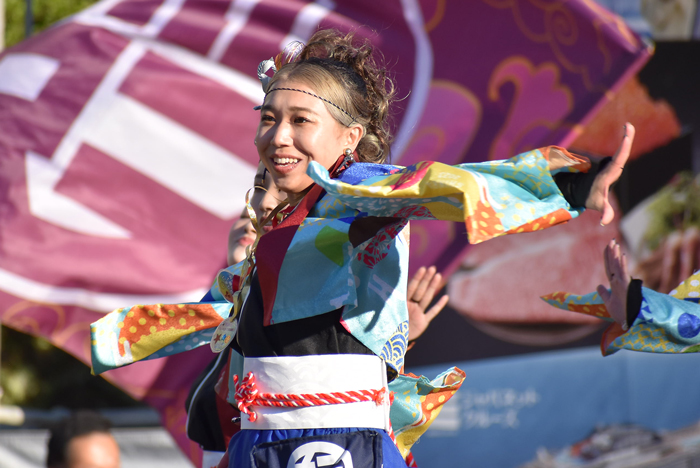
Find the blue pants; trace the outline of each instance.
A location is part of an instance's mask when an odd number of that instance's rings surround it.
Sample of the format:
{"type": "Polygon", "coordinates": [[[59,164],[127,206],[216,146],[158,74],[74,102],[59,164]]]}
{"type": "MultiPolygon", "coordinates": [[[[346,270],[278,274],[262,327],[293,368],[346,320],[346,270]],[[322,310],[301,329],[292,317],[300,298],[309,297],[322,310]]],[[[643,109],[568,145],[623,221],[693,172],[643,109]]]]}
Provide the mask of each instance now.
{"type": "Polygon", "coordinates": [[[356,468],[406,468],[405,463],[394,443],[385,431],[374,429],[346,428],[326,429],[262,430],[242,430],[233,436],[229,445],[229,468],[292,468],[296,467],[313,468],[348,468],[352,466],[356,468]]]}

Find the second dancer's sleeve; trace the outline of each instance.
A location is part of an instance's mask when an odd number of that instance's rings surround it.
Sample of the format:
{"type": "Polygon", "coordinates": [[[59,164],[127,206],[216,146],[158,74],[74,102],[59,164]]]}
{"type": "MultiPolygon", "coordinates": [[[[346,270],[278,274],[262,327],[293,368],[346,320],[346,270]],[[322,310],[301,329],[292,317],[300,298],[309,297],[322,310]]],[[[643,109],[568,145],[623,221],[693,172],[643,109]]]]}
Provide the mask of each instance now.
{"type": "MultiPolygon", "coordinates": [[[[629,329],[625,331],[619,324],[613,322],[603,335],[601,348],[604,355],[609,355],[621,349],[644,352],[661,353],[684,353],[700,351],[700,273],[696,273],[667,295],[642,287],[637,283],[633,283],[631,290],[638,286],[640,294],[628,294],[628,303],[633,299],[640,299],[628,309],[628,317],[629,329]]],[[[542,297],[546,301],[557,308],[591,315],[605,320],[612,321],[603,301],[597,293],[592,293],[581,296],[562,292],[558,292],[542,297]]]]}

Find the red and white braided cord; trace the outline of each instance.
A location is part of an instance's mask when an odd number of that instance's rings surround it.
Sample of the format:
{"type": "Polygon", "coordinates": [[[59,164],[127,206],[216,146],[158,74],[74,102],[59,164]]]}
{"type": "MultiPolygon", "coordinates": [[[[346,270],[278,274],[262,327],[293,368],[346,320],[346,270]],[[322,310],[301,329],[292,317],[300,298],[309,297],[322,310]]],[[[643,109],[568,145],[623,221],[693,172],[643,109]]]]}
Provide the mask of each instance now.
{"type": "Polygon", "coordinates": [[[412,453],[409,452],[405,459],[407,467],[412,468],[418,468],[418,467],[412,454],[412,453]]]}
{"type": "Polygon", "coordinates": [[[247,414],[251,422],[257,421],[258,414],[249,407],[255,406],[274,407],[304,407],[374,401],[378,405],[384,404],[386,389],[348,391],[344,392],[296,394],[261,393],[257,387],[253,373],[249,372],[239,385],[238,376],[234,376],[234,383],[236,387],[235,396],[238,408],[242,413],[247,414]]]}

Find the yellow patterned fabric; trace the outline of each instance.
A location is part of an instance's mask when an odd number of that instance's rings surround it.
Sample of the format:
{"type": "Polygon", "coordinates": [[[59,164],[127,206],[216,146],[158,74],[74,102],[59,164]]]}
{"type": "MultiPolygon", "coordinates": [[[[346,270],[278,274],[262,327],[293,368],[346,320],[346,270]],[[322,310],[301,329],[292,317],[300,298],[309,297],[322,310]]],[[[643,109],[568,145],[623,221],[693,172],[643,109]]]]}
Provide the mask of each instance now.
{"type": "Polygon", "coordinates": [[[146,359],[152,359],[189,350],[208,343],[215,328],[230,313],[231,303],[195,303],[140,305],[119,309],[107,315],[91,326],[93,372],[97,374],[113,368],[146,359]]]}
{"type": "Polygon", "coordinates": [[[464,381],[465,373],[457,368],[451,368],[438,376],[432,381],[423,376],[416,376],[412,374],[401,374],[389,384],[390,391],[394,392],[394,401],[391,407],[391,423],[395,433],[397,446],[403,457],[407,457],[413,445],[428,428],[439,414],[443,406],[456,392],[464,381]]]}

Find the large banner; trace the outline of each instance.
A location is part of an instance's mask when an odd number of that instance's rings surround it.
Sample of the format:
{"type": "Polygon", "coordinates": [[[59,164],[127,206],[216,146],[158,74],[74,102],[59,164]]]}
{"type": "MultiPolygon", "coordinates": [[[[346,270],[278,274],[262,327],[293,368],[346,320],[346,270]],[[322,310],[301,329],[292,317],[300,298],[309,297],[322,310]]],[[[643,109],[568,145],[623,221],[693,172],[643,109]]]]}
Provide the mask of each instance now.
{"type": "MultiPolygon", "coordinates": [[[[257,157],[253,141],[258,115],[253,109],[264,97],[255,72],[260,61],[275,55],[291,40],[307,40],[317,28],[333,27],[372,41],[383,54],[392,71],[401,101],[396,105],[393,162],[405,165],[425,158],[452,163],[504,158],[535,146],[571,143],[583,124],[648,57],[651,50],[618,19],[590,0],[552,2],[503,0],[448,2],[444,0],[294,0],[107,0],[0,54],[0,318],[4,324],[42,337],[89,363],[89,324],[111,309],[128,304],[194,300],[201,296],[218,269],[224,266],[227,231],[241,212],[245,193],[251,185],[257,157]]],[[[166,426],[195,461],[199,452],[185,438],[183,402],[190,381],[212,356],[205,349],[173,358],[143,363],[106,375],[110,380],[160,409],[166,426]]],[[[412,227],[414,267],[434,263],[447,272],[454,267],[467,242],[461,226],[447,223],[416,224],[412,227]]]]}

